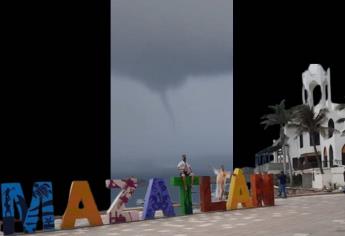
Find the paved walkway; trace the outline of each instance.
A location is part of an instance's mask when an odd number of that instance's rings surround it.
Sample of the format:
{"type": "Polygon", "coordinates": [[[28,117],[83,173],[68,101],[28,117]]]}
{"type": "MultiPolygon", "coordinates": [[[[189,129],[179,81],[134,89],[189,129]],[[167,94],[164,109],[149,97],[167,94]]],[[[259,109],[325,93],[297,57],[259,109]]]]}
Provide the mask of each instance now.
{"type": "Polygon", "coordinates": [[[239,236],[243,235],[288,236],[305,236],[309,235],[330,236],[345,236],[345,194],[335,194],[331,195],[308,196],[283,199],[276,199],[276,206],[251,209],[245,209],[223,212],[196,214],[189,216],[175,217],[130,223],[88,228],[83,228],[67,231],[60,231],[38,234],[44,236],[65,236],[73,235],[104,236],[118,235],[145,236],[159,235],[174,236],[187,236],[208,235],[212,236],[225,235],[234,235],[239,236]]]}

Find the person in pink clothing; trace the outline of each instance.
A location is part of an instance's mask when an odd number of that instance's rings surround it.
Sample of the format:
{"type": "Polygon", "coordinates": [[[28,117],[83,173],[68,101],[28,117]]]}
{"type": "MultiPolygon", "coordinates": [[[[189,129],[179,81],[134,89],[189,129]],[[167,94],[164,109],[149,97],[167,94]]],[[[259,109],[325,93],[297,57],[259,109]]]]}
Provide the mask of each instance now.
{"type": "Polygon", "coordinates": [[[221,165],[221,168],[217,170],[218,169],[214,169],[214,173],[215,173],[217,177],[216,178],[216,196],[217,200],[223,200],[224,198],[225,189],[224,188],[226,181],[227,178],[230,178],[231,174],[231,172],[225,171],[224,166],[225,165],[221,165]]]}

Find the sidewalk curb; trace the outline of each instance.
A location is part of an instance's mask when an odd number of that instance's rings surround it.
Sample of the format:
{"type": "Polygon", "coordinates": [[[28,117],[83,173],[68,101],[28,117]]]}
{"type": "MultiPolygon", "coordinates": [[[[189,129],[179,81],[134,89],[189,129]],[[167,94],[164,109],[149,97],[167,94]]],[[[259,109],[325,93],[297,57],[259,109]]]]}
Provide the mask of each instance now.
{"type": "MultiPolygon", "coordinates": [[[[310,196],[315,196],[326,195],[341,194],[345,194],[342,192],[320,192],[320,193],[304,194],[288,195],[287,198],[295,197],[310,196]]],[[[280,197],[279,197],[275,197],[275,199],[284,199],[280,197]]]]}

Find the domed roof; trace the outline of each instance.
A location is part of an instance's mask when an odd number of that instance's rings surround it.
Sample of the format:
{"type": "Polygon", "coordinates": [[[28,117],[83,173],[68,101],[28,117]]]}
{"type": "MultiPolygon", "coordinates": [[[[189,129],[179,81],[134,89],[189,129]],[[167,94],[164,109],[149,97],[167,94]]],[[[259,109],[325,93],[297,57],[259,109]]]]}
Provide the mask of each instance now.
{"type": "Polygon", "coordinates": [[[308,68],[308,71],[312,74],[319,74],[324,71],[324,70],[320,64],[310,64],[308,68]]]}

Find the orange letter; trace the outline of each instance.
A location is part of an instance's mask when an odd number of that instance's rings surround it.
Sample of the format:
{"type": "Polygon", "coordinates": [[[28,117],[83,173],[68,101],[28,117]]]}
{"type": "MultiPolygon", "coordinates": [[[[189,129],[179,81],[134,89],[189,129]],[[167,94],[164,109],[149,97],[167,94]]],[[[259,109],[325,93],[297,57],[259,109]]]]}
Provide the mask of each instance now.
{"type": "Polygon", "coordinates": [[[67,207],[63,216],[62,219],[61,229],[70,229],[74,228],[75,223],[76,219],[84,218],[88,219],[90,225],[95,226],[102,225],[103,223],[94,200],[91,190],[87,181],[73,181],[71,185],[70,193],[67,207]],[[84,207],[81,210],[79,207],[79,202],[82,202],[84,207]]]}
{"type": "Polygon", "coordinates": [[[245,177],[242,170],[237,168],[236,168],[231,178],[231,182],[229,194],[228,199],[226,206],[227,210],[237,209],[238,203],[241,203],[243,207],[252,207],[252,201],[250,197],[249,196],[249,192],[246,184],[245,177]]]}
{"type": "Polygon", "coordinates": [[[262,202],[263,202],[265,206],[273,206],[274,204],[274,197],[273,182],[273,178],[272,174],[268,174],[263,175],[259,174],[254,174],[256,175],[251,175],[251,179],[252,193],[253,204],[255,207],[259,207],[263,206],[262,202]]]}

